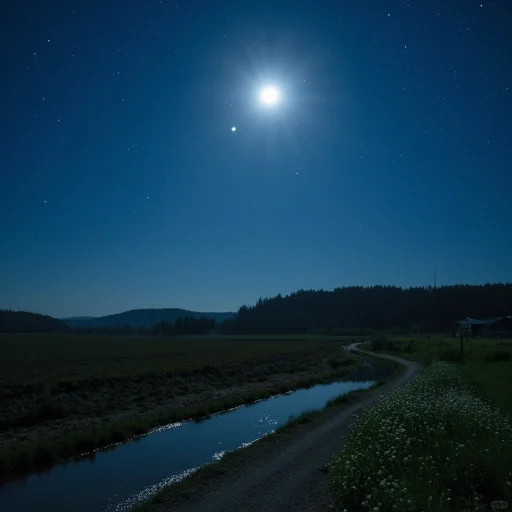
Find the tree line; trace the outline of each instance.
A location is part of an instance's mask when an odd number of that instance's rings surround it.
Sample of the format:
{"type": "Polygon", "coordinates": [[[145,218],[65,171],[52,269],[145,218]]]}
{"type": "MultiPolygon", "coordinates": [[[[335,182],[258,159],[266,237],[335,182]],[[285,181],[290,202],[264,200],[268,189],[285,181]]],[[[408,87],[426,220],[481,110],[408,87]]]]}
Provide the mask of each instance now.
{"type": "Polygon", "coordinates": [[[127,326],[103,327],[87,327],[79,326],[71,328],[73,332],[81,334],[142,335],[164,336],[185,335],[204,335],[208,334],[216,328],[216,323],[215,319],[204,317],[184,316],[186,317],[179,317],[174,321],[161,321],[148,328],[144,326],[137,327],[127,326]]]}
{"type": "Polygon", "coordinates": [[[47,315],[22,311],[0,310],[0,333],[67,333],[71,332],[79,334],[137,335],[162,335],[166,336],[181,335],[203,335],[208,334],[216,328],[216,320],[211,318],[188,316],[178,318],[173,322],[162,321],[148,328],[144,326],[136,327],[129,326],[101,327],[70,327],[63,321],[47,315]]]}
{"type": "Polygon", "coordinates": [[[163,321],[156,324],[151,328],[151,334],[156,335],[163,335],[167,336],[178,335],[204,335],[208,334],[216,328],[216,323],[215,319],[204,317],[185,316],[177,318],[174,322],[167,322],[163,321]]]}
{"type": "Polygon", "coordinates": [[[64,333],[72,331],[66,323],[51,316],[23,311],[0,310],[0,333],[64,333]]]}
{"type": "Polygon", "coordinates": [[[305,333],[340,334],[360,332],[367,330],[393,330],[397,332],[448,332],[453,322],[469,317],[478,318],[490,318],[512,314],[512,284],[456,285],[437,287],[419,287],[403,288],[394,286],[350,287],[337,288],[333,291],[315,290],[300,290],[284,297],[279,294],[272,298],[260,298],[255,305],[241,307],[234,318],[224,322],[220,331],[226,334],[305,333]]]}
{"type": "Polygon", "coordinates": [[[190,316],[180,317],[173,322],[160,322],[149,328],[124,326],[110,327],[79,327],[71,328],[63,322],[52,317],[25,312],[0,311],[0,332],[65,332],[131,335],[204,335],[216,330],[224,334],[293,334],[304,333],[357,335],[370,333],[374,330],[392,330],[396,332],[449,332],[454,322],[468,317],[487,318],[512,315],[512,283],[507,284],[459,285],[436,287],[418,287],[404,288],[392,286],[381,286],[365,287],[358,286],[338,288],[332,291],[318,290],[300,290],[285,296],[280,295],[270,298],[260,298],[253,306],[242,306],[233,318],[218,324],[211,318],[190,316]]]}

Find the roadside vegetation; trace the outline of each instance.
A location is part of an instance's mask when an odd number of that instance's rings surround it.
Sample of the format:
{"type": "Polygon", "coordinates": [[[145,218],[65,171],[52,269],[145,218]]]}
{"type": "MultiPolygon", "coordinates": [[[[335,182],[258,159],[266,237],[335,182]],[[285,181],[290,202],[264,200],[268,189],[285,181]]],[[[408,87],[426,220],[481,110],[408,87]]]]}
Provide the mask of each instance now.
{"type": "Polygon", "coordinates": [[[466,376],[462,366],[442,361],[433,363],[419,376],[403,388],[383,397],[356,421],[340,455],[335,458],[331,466],[330,476],[335,505],[338,510],[382,512],[386,511],[453,510],[480,510],[497,500],[512,501],[512,428],[508,417],[488,400],[481,398],[466,376]]]}
{"type": "Polygon", "coordinates": [[[50,466],[56,462],[126,440],[160,425],[189,418],[200,418],[225,409],[300,387],[331,381],[354,369],[359,360],[342,349],[340,338],[322,339],[311,337],[259,339],[164,339],[144,337],[88,336],[66,335],[1,335],[0,340],[0,357],[3,371],[0,377],[0,478],[7,478],[21,472],[50,466]]]}
{"type": "Polygon", "coordinates": [[[461,370],[476,387],[483,397],[492,400],[504,413],[512,415],[512,394],[508,391],[512,390],[512,340],[500,339],[486,339],[474,338],[464,340],[462,355],[460,349],[460,342],[459,338],[435,336],[410,337],[402,336],[389,337],[383,334],[377,334],[372,341],[361,346],[371,351],[389,353],[419,362],[426,365],[436,361],[448,361],[460,366],[461,370]]]}

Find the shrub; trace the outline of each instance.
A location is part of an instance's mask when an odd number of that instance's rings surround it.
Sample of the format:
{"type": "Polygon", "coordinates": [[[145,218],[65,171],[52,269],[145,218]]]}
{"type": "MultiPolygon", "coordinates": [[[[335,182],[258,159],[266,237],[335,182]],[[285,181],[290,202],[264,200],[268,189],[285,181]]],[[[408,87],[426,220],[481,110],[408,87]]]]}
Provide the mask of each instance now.
{"type": "Polygon", "coordinates": [[[509,351],[503,350],[496,350],[486,355],[485,360],[488,362],[509,361],[512,359],[511,353],[509,351]]]}
{"type": "Polygon", "coordinates": [[[389,340],[384,333],[380,333],[373,336],[372,339],[371,346],[373,351],[392,351],[395,347],[393,341],[389,340]]]}
{"type": "Polygon", "coordinates": [[[352,364],[352,362],[346,358],[342,359],[338,358],[333,358],[329,359],[328,363],[331,368],[335,369],[352,364]]]}
{"type": "Polygon", "coordinates": [[[448,347],[446,348],[445,348],[439,352],[439,360],[442,361],[453,362],[457,362],[461,360],[461,355],[459,350],[453,347],[448,347]]]}
{"type": "Polygon", "coordinates": [[[405,351],[403,352],[412,353],[413,351],[415,340],[413,339],[410,340],[409,340],[403,350],[405,351]]]}

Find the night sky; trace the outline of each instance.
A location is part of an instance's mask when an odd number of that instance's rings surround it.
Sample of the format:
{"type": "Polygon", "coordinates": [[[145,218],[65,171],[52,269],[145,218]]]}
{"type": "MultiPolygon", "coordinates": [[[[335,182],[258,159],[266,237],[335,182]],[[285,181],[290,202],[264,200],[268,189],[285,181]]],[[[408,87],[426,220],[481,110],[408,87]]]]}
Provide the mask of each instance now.
{"type": "Polygon", "coordinates": [[[2,76],[0,103],[1,235],[0,308],[21,309],[58,316],[110,314],[139,307],[179,307],[202,311],[230,311],[263,297],[301,289],[380,284],[407,286],[432,284],[437,270],[437,285],[512,281],[512,60],[511,1],[432,1],[211,1],[129,0],[122,1],[14,0],[2,2],[0,48],[2,76]],[[268,84],[278,88],[281,100],[275,105],[262,105],[259,94],[268,84]]]}

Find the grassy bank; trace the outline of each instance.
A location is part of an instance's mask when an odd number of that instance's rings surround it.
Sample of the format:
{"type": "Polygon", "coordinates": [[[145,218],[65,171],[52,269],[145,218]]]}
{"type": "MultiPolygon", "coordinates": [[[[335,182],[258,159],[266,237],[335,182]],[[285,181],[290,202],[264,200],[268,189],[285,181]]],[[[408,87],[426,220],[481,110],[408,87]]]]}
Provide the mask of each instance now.
{"type": "Polygon", "coordinates": [[[479,397],[460,366],[444,362],[435,362],[407,386],[384,397],[373,407],[366,411],[356,423],[340,454],[332,463],[331,484],[337,510],[363,511],[477,510],[495,500],[512,501],[512,429],[507,417],[497,408],[479,397]]]}
{"type": "MultiPolygon", "coordinates": [[[[328,401],[324,408],[306,411],[298,416],[291,416],[288,421],[276,429],[275,433],[285,431],[296,426],[312,422],[316,419],[321,417],[327,410],[333,407],[349,403],[355,398],[361,395],[365,391],[358,390],[337,397],[328,401]]],[[[373,385],[370,389],[381,386],[399,376],[404,371],[404,367],[392,361],[388,363],[394,366],[394,372],[387,378],[380,380],[373,385]]]]}
{"type": "Polygon", "coordinates": [[[0,336],[0,359],[3,363],[0,378],[0,445],[8,441],[48,436],[50,427],[54,424],[60,432],[68,425],[103,423],[113,420],[112,416],[137,416],[156,413],[159,409],[181,409],[212,401],[226,394],[239,394],[263,387],[275,387],[282,382],[343,367],[350,363],[349,358],[341,350],[340,342],[309,339],[218,340],[211,338],[207,340],[164,340],[155,338],[103,336],[15,336],[0,336]]]}
{"type": "MultiPolygon", "coordinates": [[[[145,433],[157,426],[187,419],[202,418],[213,413],[300,387],[329,382],[342,376],[356,367],[358,359],[344,352],[338,343],[310,342],[301,341],[302,351],[290,352],[297,349],[296,343],[282,342],[289,352],[272,350],[277,355],[254,359],[246,363],[212,366],[212,358],[209,366],[185,373],[176,372],[158,375],[158,379],[181,379],[181,388],[175,390],[168,383],[159,383],[165,393],[179,393],[185,382],[195,387],[215,385],[220,394],[186,407],[161,407],[154,413],[141,414],[120,420],[103,422],[98,427],[70,429],[66,434],[2,444],[0,451],[0,478],[5,479],[24,472],[50,467],[61,459],[66,459],[92,451],[98,448],[114,444],[145,433]],[[230,382],[243,382],[245,386],[228,386],[230,382]],[[277,373],[281,379],[274,378],[277,373]]],[[[112,400],[116,398],[117,386],[111,386],[112,400]]],[[[140,378],[138,386],[147,386],[147,382],[140,378]]],[[[215,339],[204,343],[215,345],[215,339]]],[[[155,396],[154,392],[147,399],[155,396]]],[[[257,341],[251,341],[255,346],[257,341]]]]}
{"type": "Polygon", "coordinates": [[[427,365],[435,361],[447,361],[460,365],[463,372],[478,389],[482,396],[491,400],[504,412],[512,416],[512,395],[503,391],[512,389],[512,340],[486,339],[472,339],[464,342],[462,358],[461,356],[459,339],[454,338],[432,337],[415,338],[411,337],[397,337],[387,338],[383,336],[378,336],[371,343],[367,343],[363,346],[376,352],[383,352],[418,361],[427,365]]]}

